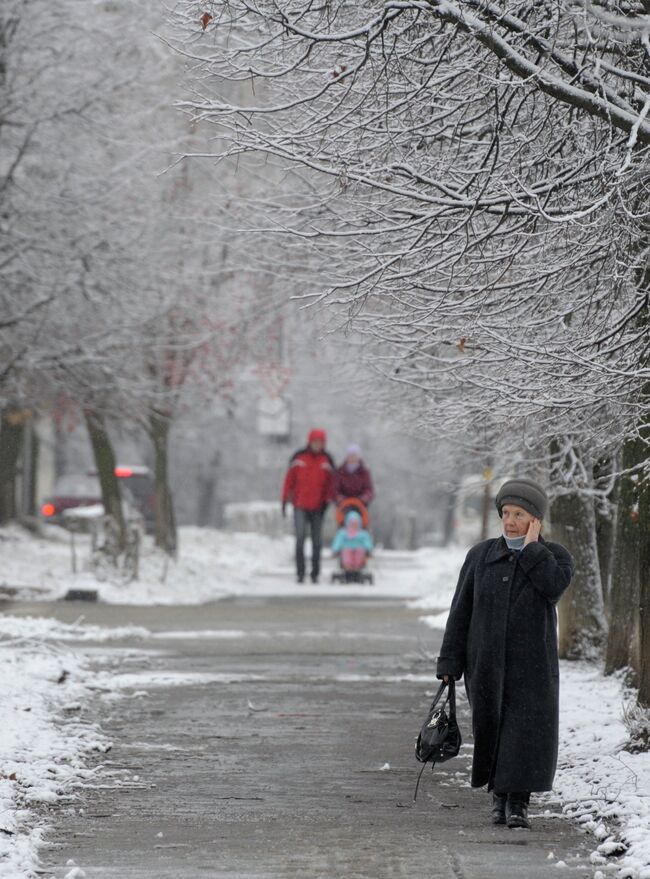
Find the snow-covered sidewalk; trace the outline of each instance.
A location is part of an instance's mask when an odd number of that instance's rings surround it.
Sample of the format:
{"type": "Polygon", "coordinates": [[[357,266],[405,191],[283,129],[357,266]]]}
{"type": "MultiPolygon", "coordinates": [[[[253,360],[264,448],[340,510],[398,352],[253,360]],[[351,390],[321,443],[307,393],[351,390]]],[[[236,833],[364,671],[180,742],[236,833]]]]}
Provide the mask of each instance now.
{"type": "Polygon", "coordinates": [[[295,583],[294,544],[292,537],[272,538],[264,535],[244,532],[229,532],[189,526],[180,529],[180,553],[178,561],[172,562],[153,548],[151,538],[146,538],[142,552],[139,580],[127,583],[117,577],[103,581],[87,568],[90,555],[89,537],[75,535],[78,573],[72,574],[70,539],[69,533],[55,527],[46,528],[47,537],[37,537],[19,528],[0,528],[0,585],[38,591],[43,600],[61,598],[70,588],[98,590],[101,601],[124,604],[199,604],[236,595],[283,596],[298,594],[302,596],[336,595],[411,598],[425,595],[437,601],[439,609],[448,606],[465,550],[460,548],[424,548],[413,552],[377,550],[370,564],[376,578],[373,586],[353,584],[335,585],[329,581],[336,564],[326,549],[323,554],[323,569],[320,585],[295,583]]]}

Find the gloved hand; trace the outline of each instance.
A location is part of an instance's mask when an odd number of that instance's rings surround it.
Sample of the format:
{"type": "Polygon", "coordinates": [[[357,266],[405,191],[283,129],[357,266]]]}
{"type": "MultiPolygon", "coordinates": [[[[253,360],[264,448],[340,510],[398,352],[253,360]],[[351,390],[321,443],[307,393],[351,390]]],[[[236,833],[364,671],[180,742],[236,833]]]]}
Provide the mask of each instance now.
{"type": "Polygon", "coordinates": [[[287,514],[287,502],[283,500],[282,505],[282,514],[283,518],[286,518],[287,514]]]}

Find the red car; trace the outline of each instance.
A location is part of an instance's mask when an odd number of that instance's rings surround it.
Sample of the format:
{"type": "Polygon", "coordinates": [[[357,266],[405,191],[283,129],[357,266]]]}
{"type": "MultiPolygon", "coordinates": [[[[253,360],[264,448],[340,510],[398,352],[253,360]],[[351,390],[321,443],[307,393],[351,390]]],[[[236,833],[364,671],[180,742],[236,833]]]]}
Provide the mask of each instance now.
{"type": "MultiPolygon", "coordinates": [[[[100,483],[95,471],[84,474],[66,474],[57,480],[53,494],[42,501],[40,507],[41,516],[47,523],[65,525],[63,511],[71,508],[102,504],[100,483]]],[[[120,465],[115,468],[115,473],[121,484],[123,499],[140,513],[148,533],[153,532],[155,519],[154,510],[154,484],[148,468],[143,466],[126,466],[120,465]]]]}

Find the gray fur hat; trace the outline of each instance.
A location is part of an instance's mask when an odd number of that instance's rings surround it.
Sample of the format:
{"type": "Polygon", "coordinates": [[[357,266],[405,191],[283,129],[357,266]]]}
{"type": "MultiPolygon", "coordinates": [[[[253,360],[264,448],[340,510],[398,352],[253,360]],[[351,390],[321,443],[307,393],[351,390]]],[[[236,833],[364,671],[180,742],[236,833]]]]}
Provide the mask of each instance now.
{"type": "Polygon", "coordinates": [[[543,519],[548,509],[548,497],[542,486],[534,480],[523,477],[506,481],[498,491],[495,501],[499,516],[502,517],[502,509],[505,504],[513,504],[521,507],[537,518],[543,519]]]}

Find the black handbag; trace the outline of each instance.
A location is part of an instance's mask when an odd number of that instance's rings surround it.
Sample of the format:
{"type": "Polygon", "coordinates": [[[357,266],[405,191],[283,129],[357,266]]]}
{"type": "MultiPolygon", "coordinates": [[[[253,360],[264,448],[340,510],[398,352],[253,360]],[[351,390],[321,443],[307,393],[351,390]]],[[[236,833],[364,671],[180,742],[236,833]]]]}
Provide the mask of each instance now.
{"type": "Polygon", "coordinates": [[[415,802],[422,774],[428,762],[432,762],[432,771],[436,763],[444,762],[456,756],[459,752],[462,742],[462,737],[456,719],[455,680],[450,679],[448,683],[443,680],[435,696],[417,739],[415,750],[416,759],[424,764],[418,776],[414,796],[415,802]],[[442,696],[447,691],[445,700],[441,702],[442,696]]]}

